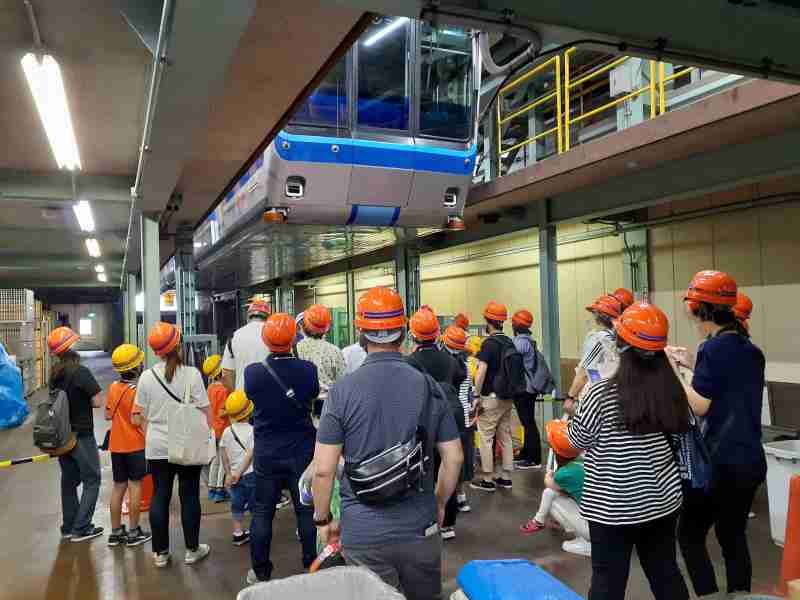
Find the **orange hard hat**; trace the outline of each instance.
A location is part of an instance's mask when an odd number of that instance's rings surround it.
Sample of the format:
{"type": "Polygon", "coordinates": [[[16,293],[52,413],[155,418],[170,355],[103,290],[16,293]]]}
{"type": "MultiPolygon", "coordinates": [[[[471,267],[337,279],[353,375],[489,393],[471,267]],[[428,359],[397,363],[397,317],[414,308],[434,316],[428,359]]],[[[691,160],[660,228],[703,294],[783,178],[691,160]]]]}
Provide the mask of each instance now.
{"type": "Polygon", "coordinates": [[[253,299],[248,306],[248,317],[259,316],[268,317],[271,313],[271,309],[269,305],[265,300],[261,299],[253,299]]]}
{"type": "Polygon", "coordinates": [[[513,314],[512,319],[512,324],[529,329],[533,325],[534,319],[533,314],[529,311],[525,309],[520,309],[513,314]]]}
{"type": "Polygon", "coordinates": [[[664,312],[655,305],[644,302],[640,302],[632,305],[624,311],[621,317],[614,322],[617,335],[629,345],[647,351],[660,351],[666,347],[669,325],[668,319],[664,312]]]}
{"type": "Polygon", "coordinates": [[[314,304],[303,312],[303,325],[305,329],[311,333],[324,334],[329,330],[332,322],[332,317],[329,309],[321,304],[314,304]]]}
{"type": "Polygon", "coordinates": [[[470,322],[468,317],[463,313],[459,313],[454,317],[453,324],[458,327],[466,331],[469,327],[470,322]]]}
{"type": "Polygon", "coordinates": [[[423,341],[429,341],[434,340],[440,335],[440,324],[434,312],[429,307],[423,307],[414,314],[410,320],[409,327],[412,335],[416,340],[423,341]]]}
{"type": "Polygon", "coordinates": [[[406,325],[407,321],[402,300],[399,295],[394,289],[378,286],[369,290],[359,298],[356,317],[354,321],[356,327],[362,330],[374,331],[402,329],[406,325]]]}
{"type": "Polygon", "coordinates": [[[284,353],[289,351],[295,339],[296,333],[296,324],[294,319],[287,313],[277,313],[270,316],[266,321],[262,329],[262,340],[272,352],[284,353]]]}
{"type": "Polygon", "coordinates": [[[592,312],[600,313],[613,319],[617,318],[621,315],[623,310],[622,301],[613,295],[602,295],[595,300],[592,304],[586,307],[586,310],[592,312]]]}
{"type": "Polygon", "coordinates": [[[753,308],[752,300],[746,295],[738,291],[736,303],[733,307],[734,314],[737,320],[744,323],[750,318],[753,308]]]}
{"type": "Polygon", "coordinates": [[[60,356],[71,348],[80,340],[80,336],[68,327],[64,326],[54,329],[48,336],[47,341],[50,352],[55,355],[60,356]]]}
{"type": "Polygon", "coordinates": [[[734,306],[737,301],[737,283],[729,274],[719,271],[708,270],[699,272],[693,277],[686,294],[685,299],[698,302],[705,302],[714,305],[721,305],[734,306]]]}
{"type": "Polygon", "coordinates": [[[625,288],[619,288],[614,291],[612,295],[620,301],[624,310],[633,304],[635,300],[633,293],[629,290],[625,288]]]}
{"type": "Polygon", "coordinates": [[[181,338],[181,332],[177,327],[171,324],[163,322],[157,322],[151,329],[148,335],[148,344],[156,355],[160,357],[165,356],[174,350],[180,342],[181,338]]]}
{"type": "Polygon", "coordinates": [[[483,316],[487,319],[494,321],[503,322],[507,320],[508,314],[506,306],[495,301],[490,301],[486,306],[483,312],[483,316]]]}
{"type": "Polygon", "coordinates": [[[575,458],[579,455],[581,451],[573,447],[570,442],[568,436],[568,422],[563,420],[551,420],[545,426],[548,442],[555,453],[564,458],[575,458]]]}
{"type": "Polygon", "coordinates": [[[463,351],[466,349],[467,333],[462,328],[452,325],[445,330],[443,338],[444,344],[449,348],[454,350],[463,351]]]}

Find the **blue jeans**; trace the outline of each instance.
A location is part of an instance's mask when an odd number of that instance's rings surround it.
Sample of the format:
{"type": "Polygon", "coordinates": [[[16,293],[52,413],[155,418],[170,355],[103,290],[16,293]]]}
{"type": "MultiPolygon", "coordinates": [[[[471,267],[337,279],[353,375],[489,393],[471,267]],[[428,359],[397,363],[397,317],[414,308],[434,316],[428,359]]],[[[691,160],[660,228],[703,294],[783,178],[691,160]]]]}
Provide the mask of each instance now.
{"type": "Polygon", "coordinates": [[[69,453],[58,458],[61,469],[61,495],[63,519],[61,530],[62,534],[81,534],[91,526],[99,494],[101,479],[100,459],[96,441],[93,434],[82,434],[77,437],[76,447],[69,453]],[[79,501],[77,487],[82,484],[82,492],[79,501]]]}
{"type": "Polygon", "coordinates": [[[237,521],[242,521],[246,512],[252,510],[255,487],[255,473],[251,472],[241,477],[238,483],[230,488],[231,502],[231,510],[232,518],[237,521]]]}
{"type": "Polygon", "coordinates": [[[302,548],[302,563],[304,568],[308,568],[316,558],[316,529],[313,523],[313,507],[303,506],[299,500],[298,482],[302,474],[313,458],[313,447],[296,455],[277,458],[271,457],[255,457],[255,491],[252,511],[253,515],[250,532],[251,538],[251,557],[254,572],[260,581],[270,580],[273,567],[270,557],[270,552],[272,537],[272,524],[282,489],[289,488],[295,510],[302,548]]]}

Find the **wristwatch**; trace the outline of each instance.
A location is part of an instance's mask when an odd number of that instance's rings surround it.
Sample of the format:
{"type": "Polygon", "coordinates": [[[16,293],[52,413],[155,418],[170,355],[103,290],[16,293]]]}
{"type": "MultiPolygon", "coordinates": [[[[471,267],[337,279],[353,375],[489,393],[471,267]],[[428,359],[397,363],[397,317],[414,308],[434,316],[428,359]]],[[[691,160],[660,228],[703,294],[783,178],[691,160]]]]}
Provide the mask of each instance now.
{"type": "Polygon", "coordinates": [[[326,517],[322,519],[318,518],[316,514],[313,515],[313,524],[317,527],[321,527],[329,525],[333,519],[333,518],[330,512],[326,517]]]}

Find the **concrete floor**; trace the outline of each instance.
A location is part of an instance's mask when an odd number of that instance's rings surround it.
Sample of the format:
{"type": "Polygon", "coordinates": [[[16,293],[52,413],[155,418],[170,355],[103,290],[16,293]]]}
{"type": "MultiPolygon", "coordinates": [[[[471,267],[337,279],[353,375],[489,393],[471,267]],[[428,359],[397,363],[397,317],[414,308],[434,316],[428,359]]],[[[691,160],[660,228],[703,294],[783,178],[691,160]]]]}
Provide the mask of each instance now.
{"type": "MultiPolygon", "coordinates": [[[[192,568],[175,561],[169,569],[157,570],[153,565],[148,545],[135,549],[106,547],[105,537],[81,544],[60,543],[59,467],[56,461],[16,466],[0,472],[0,495],[4,506],[0,513],[0,581],[0,600],[65,600],[181,598],[203,599],[234,598],[249,567],[249,547],[235,548],[230,543],[230,518],[226,513],[204,516],[200,539],[213,547],[210,559],[192,568]]],[[[515,490],[489,495],[471,491],[472,513],[460,517],[457,529],[458,537],[445,545],[444,564],[445,591],[455,590],[454,578],[465,563],[474,559],[527,558],[542,566],[580,594],[587,595],[590,578],[590,560],[564,553],[560,550],[561,536],[547,531],[528,538],[518,534],[518,527],[537,507],[541,489],[541,473],[533,471],[515,473],[515,490]]],[[[770,592],[778,578],[781,552],[770,540],[766,495],[763,490],[756,502],[757,518],[751,521],[750,537],[754,563],[754,591],[770,592]]],[[[295,525],[292,511],[286,508],[277,514],[272,554],[276,579],[301,572],[300,551],[294,536],[295,525]]],[[[37,454],[31,442],[31,422],[15,430],[0,432],[0,457],[22,457],[37,454]]],[[[94,523],[109,528],[108,504],[111,480],[110,458],[102,453],[103,485],[94,523]]],[[[652,597],[640,567],[634,564],[626,598],[639,600],[652,597]]],[[[107,354],[85,359],[103,387],[115,379],[107,354]]],[[[180,558],[184,549],[178,515],[172,514],[172,552],[180,558]]],[[[100,409],[95,414],[97,439],[102,439],[106,428],[100,409]]],[[[725,576],[717,545],[711,542],[719,578],[725,576]]]]}

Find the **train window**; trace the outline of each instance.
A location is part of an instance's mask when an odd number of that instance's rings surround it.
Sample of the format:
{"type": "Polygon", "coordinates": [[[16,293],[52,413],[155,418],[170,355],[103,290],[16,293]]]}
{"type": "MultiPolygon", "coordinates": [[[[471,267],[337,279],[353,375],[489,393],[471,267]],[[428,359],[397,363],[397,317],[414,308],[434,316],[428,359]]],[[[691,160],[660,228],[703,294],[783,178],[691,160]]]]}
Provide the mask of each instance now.
{"type": "Polygon", "coordinates": [[[347,61],[345,56],[337,62],[314,91],[301,105],[292,118],[292,124],[298,124],[342,128],[349,128],[349,117],[347,95],[347,61]]]}
{"type": "Polygon", "coordinates": [[[422,22],[420,33],[420,102],[419,133],[426,136],[439,137],[463,140],[469,139],[471,135],[472,105],[473,101],[472,78],[473,73],[472,60],[472,42],[467,30],[451,26],[435,27],[422,22]]]}
{"type": "Polygon", "coordinates": [[[358,88],[357,111],[359,125],[363,126],[395,130],[407,130],[409,117],[409,87],[407,61],[407,34],[410,20],[405,17],[381,17],[367,28],[360,38],[358,48],[358,88]]]}

